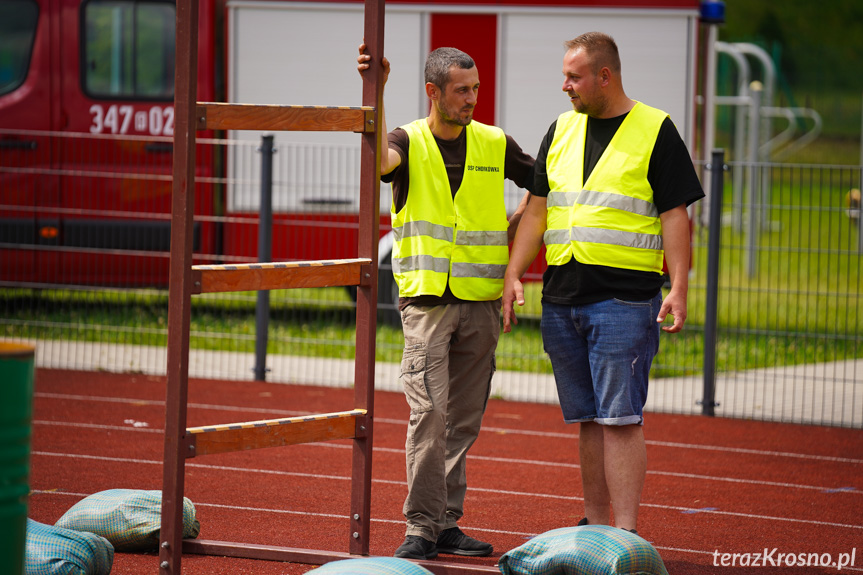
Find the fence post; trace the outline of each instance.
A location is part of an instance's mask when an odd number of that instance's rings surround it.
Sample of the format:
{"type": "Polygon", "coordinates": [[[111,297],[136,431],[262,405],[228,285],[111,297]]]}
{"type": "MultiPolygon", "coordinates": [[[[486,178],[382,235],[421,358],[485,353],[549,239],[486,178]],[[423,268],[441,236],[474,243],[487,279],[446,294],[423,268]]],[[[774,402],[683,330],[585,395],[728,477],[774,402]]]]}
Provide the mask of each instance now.
{"type": "Polygon", "coordinates": [[[703,383],[702,415],[715,416],[714,409],[717,404],[715,400],[716,353],[719,268],[720,251],[721,247],[720,240],[725,165],[723,149],[717,149],[712,152],[711,162],[707,168],[711,173],[711,190],[709,212],[709,230],[707,260],[706,313],[705,321],[703,383]]]}
{"type": "MultiPolygon", "coordinates": [[[[272,258],[272,187],[273,155],[275,151],[273,145],[274,135],[263,135],[260,149],[261,157],[261,193],[259,213],[258,262],[270,262],[272,258]]],[[[270,303],[270,294],[268,290],[257,291],[256,312],[256,330],[254,380],[259,381],[265,381],[267,369],[266,365],[270,303]]]]}

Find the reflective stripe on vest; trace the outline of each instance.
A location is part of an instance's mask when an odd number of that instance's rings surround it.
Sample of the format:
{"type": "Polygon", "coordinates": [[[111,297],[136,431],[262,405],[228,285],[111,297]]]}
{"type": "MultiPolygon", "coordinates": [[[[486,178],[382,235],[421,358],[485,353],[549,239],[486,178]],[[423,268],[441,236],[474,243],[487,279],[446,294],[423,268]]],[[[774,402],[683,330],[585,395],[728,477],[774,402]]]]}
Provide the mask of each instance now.
{"type": "Polygon", "coordinates": [[[466,127],[467,151],[463,181],[453,200],[445,167],[437,145],[424,118],[403,126],[410,139],[408,167],[423,167],[410,171],[410,191],[406,205],[397,213],[392,211],[392,223],[394,235],[393,270],[402,298],[422,295],[442,295],[448,283],[452,292],[458,298],[471,301],[493,300],[501,296],[504,274],[508,260],[507,218],[503,194],[504,164],[506,140],[502,130],[473,121],[466,127]]]}
{"type": "Polygon", "coordinates": [[[548,265],[563,265],[573,257],[581,263],[661,273],[663,260],[661,223],[647,175],[650,158],[660,127],[668,114],[637,102],[622,123],[583,186],[584,145],[587,126],[587,115],[567,111],[559,117],[547,161],[549,184],[547,227],[544,237],[548,265]]]}

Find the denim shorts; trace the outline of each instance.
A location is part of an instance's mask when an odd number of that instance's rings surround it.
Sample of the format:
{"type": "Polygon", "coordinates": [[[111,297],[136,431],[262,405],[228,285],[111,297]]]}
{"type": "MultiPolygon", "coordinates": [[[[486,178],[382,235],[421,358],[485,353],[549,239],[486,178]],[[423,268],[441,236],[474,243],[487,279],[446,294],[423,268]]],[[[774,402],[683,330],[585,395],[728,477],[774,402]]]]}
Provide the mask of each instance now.
{"type": "Polygon", "coordinates": [[[661,293],[649,300],[632,302],[612,299],[590,304],[574,306],[543,303],[541,325],[544,347],[552,363],[563,419],[568,423],[591,421],[607,425],[643,424],[642,412],[647,398],[648,376],[653,359],[658,350],[660,325],[656,320],[662,300],[661,293]]]}

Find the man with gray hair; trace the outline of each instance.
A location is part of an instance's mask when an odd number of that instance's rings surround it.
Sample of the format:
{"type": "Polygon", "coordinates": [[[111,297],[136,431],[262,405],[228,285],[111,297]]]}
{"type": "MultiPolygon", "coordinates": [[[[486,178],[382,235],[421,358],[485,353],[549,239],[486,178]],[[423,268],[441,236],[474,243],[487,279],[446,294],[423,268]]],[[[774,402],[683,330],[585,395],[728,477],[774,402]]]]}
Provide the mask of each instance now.
{"type": "MultiPolygon", "coordinates": [[[[438,48],[428,55],[425,67],[425,91],[431,103],[429,115],[389,132],[388,145],[381,154],[381,179],[392,184],[393,270],[399,289],[399,301],[405,344],[400,373],[410,411],[406,442],[406,458],[408,493],[403,509],[406,520],[406,538],[394,556],[415,559],[433,559],[439,552],[468,556],[491,555],[494,546],[465,535],[456,524],[463,515],[466,490],[466,456],[477,437],[490,392],[500,327],[501,296],[510,243],[530,194],[526,192],[516,212],[508,218],[504,200],[505,178],[528,190],[532,187],[534,160],[499,128],[472,121],[480,84],[477,68],[471,56],[454,48],[438,48]]],[[[361,74],[369,67],[370,58],[361,44],[357,67],[361,74]]],[[[390,70],[389,60],[381,58],[385,84],[390,70]]],[[[385,117],[381,109],[382,129],[386,132],[385,117]]]]}

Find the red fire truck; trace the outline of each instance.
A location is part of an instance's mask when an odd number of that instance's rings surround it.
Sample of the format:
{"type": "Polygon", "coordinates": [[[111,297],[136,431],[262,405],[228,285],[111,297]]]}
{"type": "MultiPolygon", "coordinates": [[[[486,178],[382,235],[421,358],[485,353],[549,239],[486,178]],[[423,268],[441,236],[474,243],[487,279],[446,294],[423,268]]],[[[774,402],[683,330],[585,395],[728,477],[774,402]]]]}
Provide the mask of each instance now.
{"type": "MultiPolygon", "coordinates": [[[[0,5],[0,285],[67,285],[162,286],[167,285],[173,120],[175,5],[171,0],[1,0],[0,5]]],[[[476,59],[483,87],[475,119],[502,127],[532,154],[550,123],[571,104],[560,92],[562,41],[596,28],[613,34],[620,45],[628,94],[668,110],[688,144],[693,141],[699,1],[693,0],[546,0],[540,3],[510,0],[393,0],[387,4],[385,51],[393,66],[386,93],[388,126],[393,127],[427,114],[422,75],[425,54],[435,47],[454,44],[476,59]]],[[[361,81],[355,69],[356,46],[362,41],[362,1],[200,0],[198,100],[269,104],[360,105],[361,81]]],[[[359,139],[349,134],[275,134],[272,259],[276,261],[352,257],[356,254],[359,139]]],[[[260,179],[260,132],[199,133],[195,203],[195,253],[201,262],[256,261],[260,179]]],[[[381,265],[386,268],[389,250],[389,187],[381,185],[381,265]]],[[[514,186],[507,189],[508,205],[514,208],[523,192],[514,186]]],[[[392,275],[380,290],[383,300],[393,297],[392,275]]],[[[538,279],[543,265],[539,257],[528,278],[538,279]]]]}

